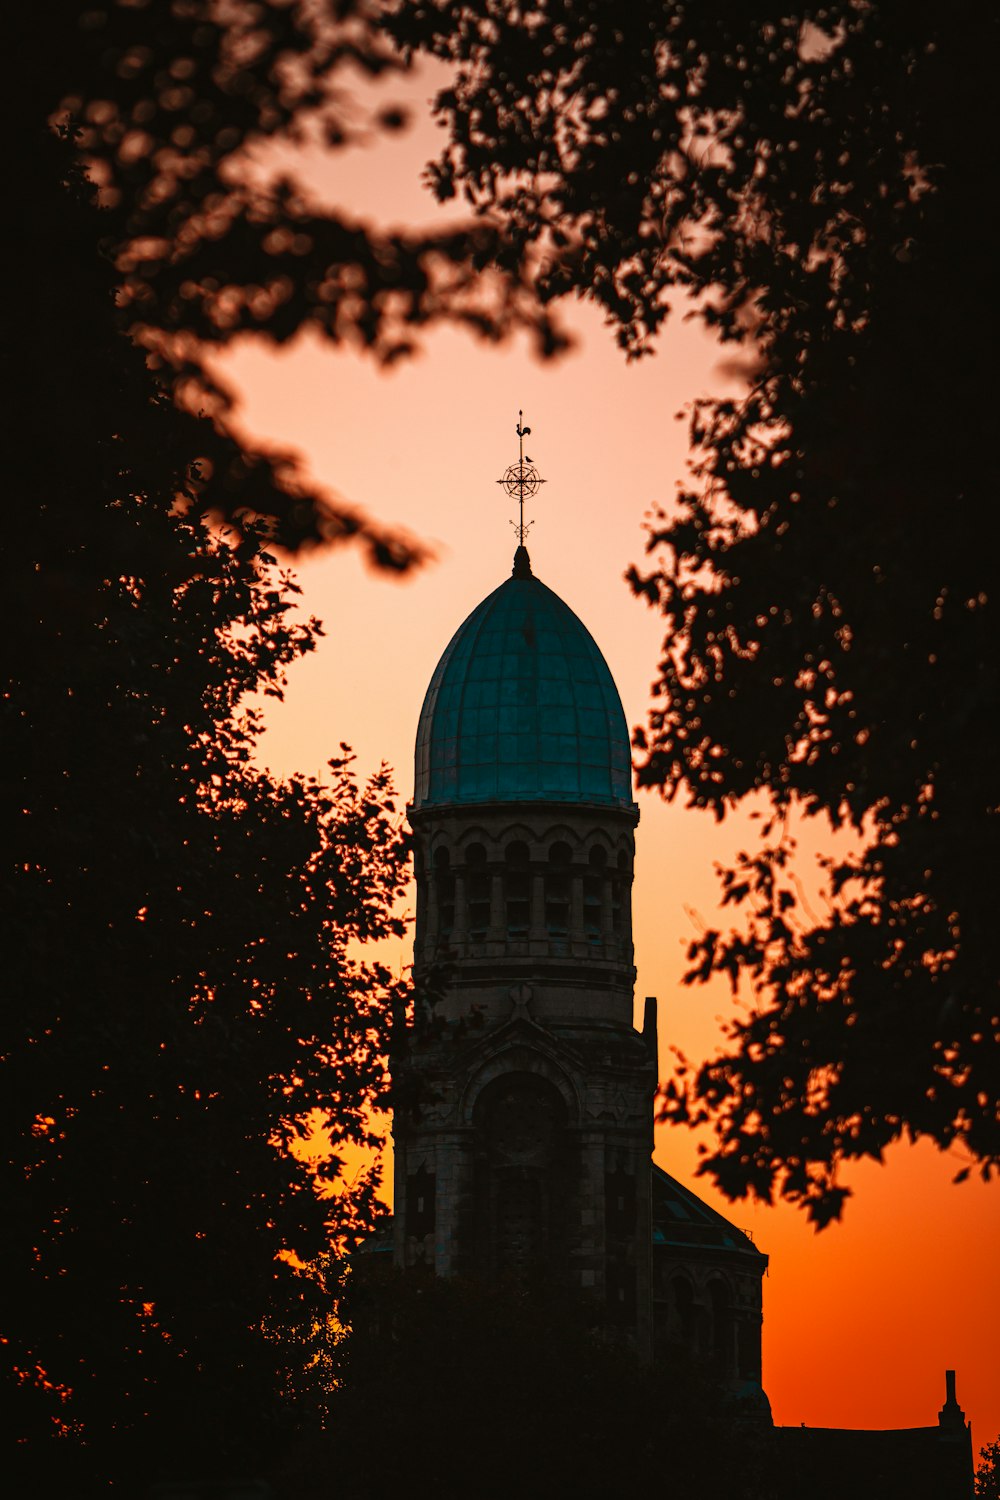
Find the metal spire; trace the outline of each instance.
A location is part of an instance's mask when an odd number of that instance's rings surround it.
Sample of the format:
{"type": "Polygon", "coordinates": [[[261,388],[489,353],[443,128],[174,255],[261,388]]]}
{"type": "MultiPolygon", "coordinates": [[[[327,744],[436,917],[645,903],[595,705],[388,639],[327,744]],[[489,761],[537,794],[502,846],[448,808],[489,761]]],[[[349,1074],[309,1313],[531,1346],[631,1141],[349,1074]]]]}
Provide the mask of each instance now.
{"type": "Polygon", "coordinates": [[[519,502],[519,521],[512,521],[520,547],[524,546],[527,534],[534,522],[524,520],[524,501],[536,494],[541,484],[546,482],[539,474],[530,456],[526,457],[524,450],[524,440],[531,432],[530,427],[523,426],[523,411],[519,410],[516,432],[519,438],[519,462],[508,467],[502,477],[497,481],[511,498],[519,502]]]}

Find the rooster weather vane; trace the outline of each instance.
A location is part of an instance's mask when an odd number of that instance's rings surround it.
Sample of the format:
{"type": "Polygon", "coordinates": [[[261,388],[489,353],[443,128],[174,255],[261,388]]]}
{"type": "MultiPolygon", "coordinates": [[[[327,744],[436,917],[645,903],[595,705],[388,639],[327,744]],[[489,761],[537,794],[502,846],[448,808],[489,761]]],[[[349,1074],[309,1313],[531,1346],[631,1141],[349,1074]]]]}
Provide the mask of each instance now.
{"type": "Polygon", "coordinates": [[[519,521],[512,521],[520,545],[524,546],[527,534],[534,522],[524,520],[524,501],[534,496],[545,481],[538,472],[533,461],[524,451],[524,438],[530,434],[531,428],[523,425],[523,411],[519,411],[519,418],[515,428],[519,439],[519,461],[508,467],[502,477],[497,481],[511,498],[517,500],[519,507],[519,521]]]}

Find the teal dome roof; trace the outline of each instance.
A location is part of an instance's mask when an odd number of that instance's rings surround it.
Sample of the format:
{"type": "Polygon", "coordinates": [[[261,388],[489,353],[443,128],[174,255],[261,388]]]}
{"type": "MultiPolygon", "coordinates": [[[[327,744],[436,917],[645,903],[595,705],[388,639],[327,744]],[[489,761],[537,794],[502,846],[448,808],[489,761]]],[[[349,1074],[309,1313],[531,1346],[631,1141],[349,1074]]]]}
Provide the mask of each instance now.
{"type": "Polygon", "coordinates": [[[527,552],[519,547],[513,576],[486,598],[459,627],[435,669],[420,713],[416,746],[415,806],[545,800],[632,808],[630,741],[624,713],[609,667],[585,626],[559,597],[531,574],[527,552]]]}

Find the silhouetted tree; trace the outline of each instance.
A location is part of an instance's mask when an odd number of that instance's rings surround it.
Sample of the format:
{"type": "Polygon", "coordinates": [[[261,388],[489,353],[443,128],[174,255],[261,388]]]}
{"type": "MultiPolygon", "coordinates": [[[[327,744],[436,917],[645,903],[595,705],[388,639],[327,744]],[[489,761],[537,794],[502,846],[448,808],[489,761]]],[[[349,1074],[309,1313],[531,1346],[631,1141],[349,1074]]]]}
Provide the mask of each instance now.
{"type": "Polygon", "coordinates": [[[984,321],[996,279],[994,245],[983,227],[995,134],[991,61],[998,37],[996,10],[972,4],[833,3],[784,7],[650,0],[496,6],[491,0],[409,0],[392,23],[401,43],[455,61],[456,81],[436,101],[451,137],[432,171],[441,199],[460,193],[505,234],[505,259],[533,267],[543,303],[573,292],[600,304],[630,356],[647,352],[677,293],[689,293],[705,322],[744,348],[745,398],[696,403],[691,430],[700,455],[693,486],[652,523],[650,571],[632,570],[633,587],[664,614],[668,629],[640,771],[641,781],[722,815],[745,800],[767,803],[762,844],[723,873],[724,900],[748,914],[738,932],[709,931],[692,947],[689,981],[726,973],[753,1005],[729,1027],[727,1051],[669,1085],[662,1105],[670,1119],[714,1120],[718,1143],[703,1165],[730,1196],[785,1194],[822,1223],[843,1208],[837,1166],[906,1136],[957,1147],[987,1175],[998,1162],[1000,1073],[992,876],[1000,860],[997,777],[991,727],[998,716],[993,346],[984,321]],[[795,811],[855,829],[855,852],[828,866],[830,898],[817,916],[803,900],[792,859],[795,811]]]}
{"type": "MultiPolygon", "coordinates": [[[[102,242],[118,273],[121,322],[150,354],[150,366],[192,416],[188,444],[214,483],[195,497],[241,526],[246,516],[266,517],[287,546],[355,537],[378,565],[405,568],[421,550],[305,480],[289,456],[258,452],[234,435],[228,420],[232,396],[205,368],[210,351],[248,333],[282,345],[305,330],[390,362],[410,350],[421,327],[444,318],[491,339],[516,325],[533,329],[543,351],[560,343],[525,274],[511,266],[484,279],[479,268],[497,259],[501,241],[495,228],[474,225],[435,233],[383,233],[322,202],[277,169],[275,147],[312,141],[333,150],[402,126],[405,116],[391,105],[372,116],[352,100],[351,83],[401,72],[403,62],[379,27],[377,0],[236,0],[224,6],[205,0],[59,0],[54,5],[17,7],[7,18],[10,145],[37,172],[49,170],[44,140],[51,122],[65,121],[103,196],[102,242]]],[[[86,352],[72,324],[63,332],[66,356],[84,364],[86,352]]]]}
{"type": "Polygon", "coordinates": [[[294,620],[294,585],[277,568],[249,524],[243,537],[204,520],[215,482],[190,468],[190,420],[159,394],[139,350],[117,330],[115,269],[97,253],[105,225],[66,143],[51,135],[31,160],[12,158],[8,178],[25,219],[9,246],[7,415],[3,738],[9,843],[2,898],[6,934],[0,1072],[5,1122],[4,1231],[0,1241],[5,1429],[18,1443],[4,1470],[27,1492],[89,1494],[114,1483],[135,1495],[159,1477],[260,1472],[328,1393],[338,1330],[329,1322],[338,1268],[323,1260],[332,1239],[351,1242],[374,1222],[373,1175],[332,1197],[345,1147],[373,1147],[370,1106],[382,1097],[389,1014],[398,986],[383,966],[359,959],[355,943],[404,931],[391,909],[405,881],[405,850],[384,771],[359,788],[344,752],[324,785],[299,776],[280,783],[251,761],[260,722],[253,695],[279,695],[287,666],[314,645],[318,626],[294,620]],[[290,1149],[319,1120],[332,1136],[333,1156],[312,1168],[290,1149]],[[87,363],[63,356],[67,339],[87,363]]]}
{"type": "Polygon", "coordinates": [[[975,1492],[976,1500],[1000,1500],[1000,1438],[980,1449],[979,1462],[975,1477],[975,1492]]]}

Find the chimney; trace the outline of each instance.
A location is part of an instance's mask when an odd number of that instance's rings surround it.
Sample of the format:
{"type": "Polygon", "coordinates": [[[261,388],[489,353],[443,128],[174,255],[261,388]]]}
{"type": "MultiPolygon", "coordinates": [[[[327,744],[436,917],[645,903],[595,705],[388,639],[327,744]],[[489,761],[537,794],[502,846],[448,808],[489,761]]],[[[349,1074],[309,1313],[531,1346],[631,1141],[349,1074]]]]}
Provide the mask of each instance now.
{"type": "Polygon", "coordinates": [[[966,1431],[966,1417],[956,1399],[956,1378],[954,1370],[946,1370],[946,1400],[938,1415],[938,1422],[943,1434],[951,1436],[963,1436],[966,1431]]]}

